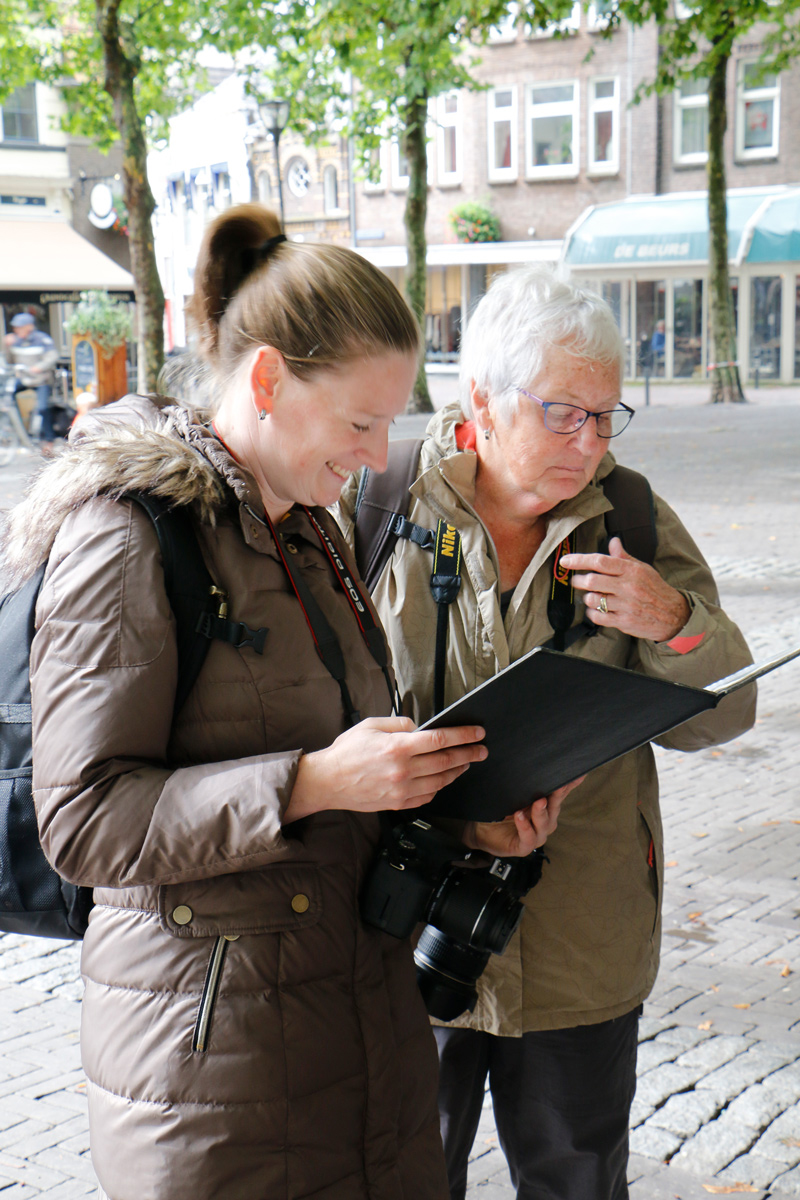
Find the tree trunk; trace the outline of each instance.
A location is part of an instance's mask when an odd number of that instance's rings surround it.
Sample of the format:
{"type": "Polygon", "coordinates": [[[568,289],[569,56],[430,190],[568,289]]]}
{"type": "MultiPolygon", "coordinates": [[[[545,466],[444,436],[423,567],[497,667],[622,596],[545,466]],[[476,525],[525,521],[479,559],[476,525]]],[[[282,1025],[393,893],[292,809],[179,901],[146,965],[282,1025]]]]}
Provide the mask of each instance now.
{"type": "Polygon", "coordinates": [[[724,138],[727,125],[726,80],[729,55],[720,55],[710,75],[708,97],[709,125],[708,170],[709,271],[710,295],[710,322],[712,363],[709,367],[713,402],[745,402],[737,361],[737,343],[729,280],[728,259],[726,176],[724,153],[724,138]]]}
{"type": "MultiPolygon", "coordinates": [[[[426,254],[427,250],[425,229],[427,210],[427,151],[426,144],[427,94],[411,100],[406,109],[404,145],[409,171],[409,185],[404,214],[406,233],[408,262],[406,274],[406,292],[409,303],[419,323],[424,347],[425,341],[425,313],[427,282],[426,254]]],[[[424,350],[413,394],[408,407],[408,412],[432,412],[433,408],[428,390],[424,350]]]]}
{"type": "Polygon", "coordinates": [[[157,379],[164,360],[164,295],[156,264],[152,223],[155,202],[147,177],[147,149],[143,126],[135,103],[134,81],[139,69],[138,54],[130,45],[125,45],[118,17],[120,0],[96,0],[97,21],[104,52],[104,86],[113,103],[114,119],[121,138],[123,161],[122,166],[124,197],[128,212],[131,265],[136,299],[138,338],[138,391],[157,391],[157,379]]]}

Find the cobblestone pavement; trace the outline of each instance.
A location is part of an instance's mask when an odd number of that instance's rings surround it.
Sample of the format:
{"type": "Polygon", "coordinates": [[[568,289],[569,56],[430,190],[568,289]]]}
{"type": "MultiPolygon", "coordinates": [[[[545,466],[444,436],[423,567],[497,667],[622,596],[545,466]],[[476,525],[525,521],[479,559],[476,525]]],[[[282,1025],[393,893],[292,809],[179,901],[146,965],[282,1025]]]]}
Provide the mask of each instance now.
{"type": "MultiPolygon", "coordinates": [[[[667,833],[663,959],[660,977],[641,1022],[638,1090],[632,1116],[630,1180],[632,1200],[698,1200],[711,1194],[746,1194],[777,1200],[800,1196],[800,902],[797,885],[800,849],[800,664],[789,664],[761,683],[758,722],[753,731],[732,743],[693,755],[657,750],[667,833]]],[[[621,460],[646,471],[657,489],[675,506],[712,564],[727,609],[743,628],[758,659],[800,643],[800,538],[796,517],[800,495],[800,393],[764,388],[748,406],[709,407],[701,389],[653,390],[651,407],[641,407],[642,395],[625,396],[641,410],[619,444],[621,460]]],[[[94,1192],[77,1037],[80,990],[76,946],[4,936],[0,946],[0,1196],[72,1200],[94,1192]]],[[[469,1200],[512,1200],[513,1193],[487,1102],[470,1170],[469,1200]]],[[[13,501],[32,468],[29,459],[0,471],[0,509],[13,501]]],[[[401,436],[424,426],[422,418],[402,418],[401,436]]],[[[451,393],[452,382],[438,383],[437,400],[451,393]]]]}

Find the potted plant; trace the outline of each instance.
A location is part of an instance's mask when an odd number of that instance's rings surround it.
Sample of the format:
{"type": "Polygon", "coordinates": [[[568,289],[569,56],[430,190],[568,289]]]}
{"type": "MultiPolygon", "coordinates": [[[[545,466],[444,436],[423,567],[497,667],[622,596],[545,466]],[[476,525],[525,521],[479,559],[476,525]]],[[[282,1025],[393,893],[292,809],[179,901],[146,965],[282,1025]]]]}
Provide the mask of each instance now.
{"type": "Polygon", "coordinates": [[[132,335],[132,323],[126,302],[118,300],[101,291],[81,292],[81,299],[73,314],[65,323],[66,331],[72,334],[72,367],[74,395],[84,392],[89,384],[95,384],[98,404],[105,404],[120,398],[127,390],[127,341],[132,335]]]}
{"type": "Polygon", "coordinates": [[[449,221],[458,241],[467,243],[484,242],[496,242],[501,240],[499,219],[487,205],[473,201],[467,201],[456,206],[449,214],[449,221]]]}

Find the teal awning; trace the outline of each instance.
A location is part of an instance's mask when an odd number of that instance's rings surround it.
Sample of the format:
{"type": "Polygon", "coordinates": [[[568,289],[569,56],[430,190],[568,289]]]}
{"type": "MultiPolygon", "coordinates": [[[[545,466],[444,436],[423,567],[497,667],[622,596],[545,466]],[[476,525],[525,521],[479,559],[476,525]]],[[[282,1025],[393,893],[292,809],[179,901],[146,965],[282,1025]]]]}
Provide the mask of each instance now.
{"type": "MultiPolygon", "coordinates": [[[[571,267],[619,267],[657,264],[706,263],[708,259],[707,193],[692,193],[636,198],[588,209],[565,238],[564,261],[571,267]]],[[[800,261],[800,190],[762,188],[728,192],[728,222],[729,256],[733,262],[765,262],[800,261]]]]}

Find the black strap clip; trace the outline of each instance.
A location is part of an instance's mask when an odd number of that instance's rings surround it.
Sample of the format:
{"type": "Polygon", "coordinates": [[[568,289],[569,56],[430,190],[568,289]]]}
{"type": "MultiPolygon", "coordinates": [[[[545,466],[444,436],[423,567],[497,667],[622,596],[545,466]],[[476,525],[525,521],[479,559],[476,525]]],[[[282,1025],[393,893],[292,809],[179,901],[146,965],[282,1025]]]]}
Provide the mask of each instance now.
{"type": "Polygon", "coordinates": [[[244,622],[235,622],[224,617],[209,613],[205,613],[200,616],[195,630],[205,638],[224,641],[238,649],[242,649],[248,647],[258,654],[263,654],[268,628],[264,627],[255,630],[251,628],[244,622]]]}

